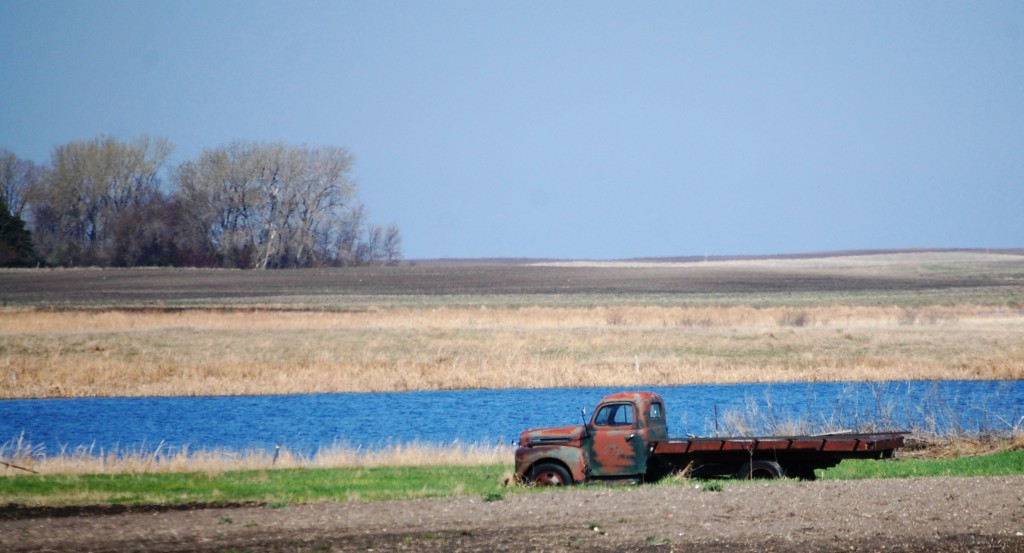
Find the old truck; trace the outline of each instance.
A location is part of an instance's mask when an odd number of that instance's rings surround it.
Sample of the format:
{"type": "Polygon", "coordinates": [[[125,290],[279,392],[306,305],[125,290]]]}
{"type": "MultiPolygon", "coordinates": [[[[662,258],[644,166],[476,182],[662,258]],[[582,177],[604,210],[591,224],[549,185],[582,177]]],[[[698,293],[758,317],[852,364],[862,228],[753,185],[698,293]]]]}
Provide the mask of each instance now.
{"type": "Polygon", "coordinates": [[[696,477],[735,476],[743,479],[792,477],[814,479],[816,470],[835,466],[843,459],[889,459],[904,442],[905,432],[887,432],[866,434],[848,433],[803,436],[670,438],[668,432],[664,399],[659,394],[645,391],[615,393],[604,398],[593,411],[593,416],[582,425],[527,430],[522,432],[515,455],[516,476],[520,481],[540,485],[567,485],[600,480],[615,480],[633,482],[655,481],[669,474],[685,470],[696,477]]]}

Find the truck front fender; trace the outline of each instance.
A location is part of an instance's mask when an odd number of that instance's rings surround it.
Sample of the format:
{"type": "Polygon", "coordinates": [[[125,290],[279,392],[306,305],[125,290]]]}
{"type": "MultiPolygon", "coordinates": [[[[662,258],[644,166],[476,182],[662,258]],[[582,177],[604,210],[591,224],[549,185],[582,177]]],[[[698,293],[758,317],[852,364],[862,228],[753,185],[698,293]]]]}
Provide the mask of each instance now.
{"type": "Polygon", "coordinates": [[[583,483],[586,479],[586,456],[580,448],[554,445],[552,446],[520,447],[515,452],[516,477],[520,482],[525,481],[530,468],[540,462],[548,461],[560,463],[568,469],[575,484],[583,483]]]}

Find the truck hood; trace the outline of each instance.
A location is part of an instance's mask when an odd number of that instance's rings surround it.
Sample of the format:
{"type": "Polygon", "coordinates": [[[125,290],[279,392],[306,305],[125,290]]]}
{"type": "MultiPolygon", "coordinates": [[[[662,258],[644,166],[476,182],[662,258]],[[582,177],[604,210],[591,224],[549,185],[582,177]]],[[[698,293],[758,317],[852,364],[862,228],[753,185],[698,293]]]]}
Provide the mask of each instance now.
{"type": "Polygon", "coordinates": [[[524,431],[520,437],[520,445],[523,447],[530,447],[546,445],[559,445],[580,446],[584,430],[582,425],[531,429],[524,431]]]}

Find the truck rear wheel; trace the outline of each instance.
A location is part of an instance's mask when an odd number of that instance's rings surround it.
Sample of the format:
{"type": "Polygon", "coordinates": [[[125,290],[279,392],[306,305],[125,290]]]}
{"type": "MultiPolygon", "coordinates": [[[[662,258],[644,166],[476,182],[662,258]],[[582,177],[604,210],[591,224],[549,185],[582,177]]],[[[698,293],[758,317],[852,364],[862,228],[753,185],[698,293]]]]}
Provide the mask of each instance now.
{"type": "Polygon", "coordinates": [[[774,461],[768,460],[754,460],[743,465],[737,474],[740,479],[774,479],[783,477],[787,474],[780,464],[774,461]]]}
{"type": "Polygon", "coordinates": [[[559,464],[551,463],[539,463],[531,468],[528,474],[528,479],[531,484],[538,486],[565,486],[572,485],[573,481],[571,476],[567,470],[559,464]]]}

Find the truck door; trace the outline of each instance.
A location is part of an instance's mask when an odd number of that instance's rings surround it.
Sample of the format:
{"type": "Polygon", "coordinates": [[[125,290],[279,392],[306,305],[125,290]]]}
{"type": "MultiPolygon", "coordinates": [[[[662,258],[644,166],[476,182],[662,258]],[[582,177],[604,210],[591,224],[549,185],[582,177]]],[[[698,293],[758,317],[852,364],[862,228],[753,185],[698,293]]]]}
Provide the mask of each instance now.
{"type": "Polygon", "coordinates": [[[643,473],[646,462],[645,442],[637,423],[637,415],[633,403],[623,402],[602,404],[595,413],[590,428],[591,435],[589,457],[591,474],[600,477],[632,476],[643,473]]]}

